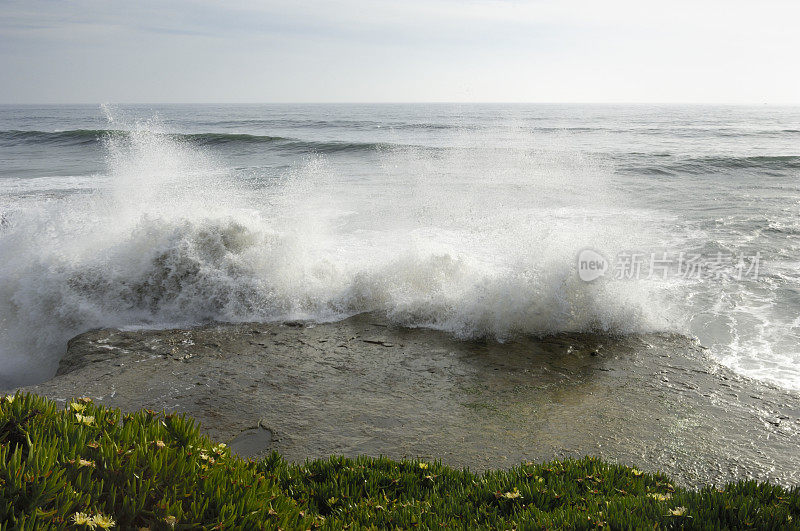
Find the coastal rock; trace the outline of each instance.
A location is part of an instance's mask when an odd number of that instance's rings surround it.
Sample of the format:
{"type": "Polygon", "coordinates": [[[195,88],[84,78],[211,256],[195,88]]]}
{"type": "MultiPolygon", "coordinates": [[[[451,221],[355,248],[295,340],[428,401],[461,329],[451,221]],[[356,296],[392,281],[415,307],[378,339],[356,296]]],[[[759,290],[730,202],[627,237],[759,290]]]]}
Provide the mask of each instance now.
{"type": "Polygon", "coordinates": [[[338,454],[434,459],[475,470],[509,467],[528,460],[537,461],[588,454],[649,470],[661,470],[688,486],[752,478],[790,485],[800,482],[800,395],[740,377],[711,361],[697,343],[676,335],[613,337],[570,333],[546,338],[524,338],[508,343],[459,341],[442,332],[394,327],[377,316],[365,314],[336,323],[220,324],[184,330],[94,330],[74,337],[54,379],[25,389],[61,401],[77,396],[90,396],[99,402],[127,410],[146,408],[187,413],[201,422],[203,430],[215,440],[229,442],[240,455],[257,457],[275,449],[292,461],[338,454]]]}

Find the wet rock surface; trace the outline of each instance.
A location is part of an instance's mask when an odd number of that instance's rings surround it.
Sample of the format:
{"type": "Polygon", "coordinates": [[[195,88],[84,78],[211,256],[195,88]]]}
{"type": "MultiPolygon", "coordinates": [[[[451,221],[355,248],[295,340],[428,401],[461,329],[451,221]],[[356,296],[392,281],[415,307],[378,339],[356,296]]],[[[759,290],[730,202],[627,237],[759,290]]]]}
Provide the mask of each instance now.
{"type": "Polygon", "coordinates": [[[752,478],[788,485],[800,483],[800,395],[737,376],[707,358],[701,346],[681,336],[657,335],[618,338],[589,335],[563,335],[504,343],[459,341],[433,330],[394,328],[377,316],[365,314],[338,323],[307,325],[300,323],[215,325],[185,330],[91,331],[72,339],[55,379],[26,389],[61,401],[81,395],[124,410],[146,408],[187,413],[201,422],[203,430],[214,439],[230,443],[240,455],[257,457],[274,449],[293,461],[339,454],[350,456],[362,454],[439,459],[448,464],[478,470],[513,466],[525,460],[538,461],[589,454],[652,471],[661,470],[687,486],[752,478]]]}

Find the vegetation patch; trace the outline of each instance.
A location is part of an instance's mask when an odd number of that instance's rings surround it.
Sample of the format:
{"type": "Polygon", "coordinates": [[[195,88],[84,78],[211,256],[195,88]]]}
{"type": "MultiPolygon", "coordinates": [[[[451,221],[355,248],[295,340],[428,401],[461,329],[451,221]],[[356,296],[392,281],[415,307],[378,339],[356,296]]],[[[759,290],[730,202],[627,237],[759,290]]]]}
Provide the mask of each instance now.
{"type": "Polygon", "coordinates": [[[163,529],[292,529],[360,527],[483,528],[738,528],[800,528],[800,490],[749,481],[691,491],[678,487],[667,477],[590,458],[534,464],[479,474],[450,468],[439,463],[363,457],[355,459],[336,457],[299,464],[286,463],[276,452],[261,461],[244,460],[232,455],[224,444],[215,444],[199,434],[198,426],[189,418],[146,410],[130,414],[99,406],[84,398],[69,401],[64,409],[47,399],[29,393],[0,398],[0,530],[61,528],[82,529],[136,528],[163,529]]]}

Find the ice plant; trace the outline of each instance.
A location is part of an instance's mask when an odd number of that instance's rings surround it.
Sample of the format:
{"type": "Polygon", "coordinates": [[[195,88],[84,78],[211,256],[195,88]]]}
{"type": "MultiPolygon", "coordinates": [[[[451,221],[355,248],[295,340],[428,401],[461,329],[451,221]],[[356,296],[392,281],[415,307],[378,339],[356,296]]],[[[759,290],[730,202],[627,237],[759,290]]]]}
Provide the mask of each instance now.
{"type": "Polygon", "coordinates": [[[93,529],[96,526],[92,518],[89,514],[81,512],[77,512],[73,514],[72,519],[73,523],[78,526],[87,526],[93,529]]]}
{"type": "Polygon", "coordinates": [[[89,426],[93,425],[95,421],[95,416],[83,415],[79,413],[76,413],[75,416],[79,423],[89,426]]]}
{"type": "Polygon", "coordinates": [[[104,529],[109,529],[115,526],[116,524],[115,520],[112,517],[101,514],[97,514],[92,517],[92,521],[95,526],[104,529]]]}
{"type": "Polygon", "coordinates": [[[471,528],[491,529],[528,528],[565,529],[605,526],[615,529],[642,528],[672,528],[694,523],[713,529],[749,528],[774,529],[793,527],[800,517],[800,489],[747,481],[693,491],[675,485],[662,475],[642,472],[589,457],[541,464],[529,463],[507,470],[492,470],[479,474],[431,463],[364,457],[352,459],[337,456],[298,464],[284,461],[277,452],[257,461],[230,456],[227,447],[212,444],[187,417],[140,411],[126,414],[101,406],[87,408],[95,416],[92,430],[78,423],[71,408],[34,395],[19,393],[12,407],[0,406],[0,529],[74,529],[201,528],[248,529],[271,528],[293,529],[390,528],[471,528]],[[665,506],[664,501],[672,499],[681,507],[665,506]]]}
{"type": "Polygon", "coordinates": [[[219,443],[212,448],[213,452],[219,455],[223,454],[227,446],[225,443],[219,443]]]}
{"type": "Polygon", "coordinates": [[[73,402],[69,403],[69,408],[74,412],[79,413],[83,413],[85,410],[87,406],[86,404],[76,402],[73,402]]]}

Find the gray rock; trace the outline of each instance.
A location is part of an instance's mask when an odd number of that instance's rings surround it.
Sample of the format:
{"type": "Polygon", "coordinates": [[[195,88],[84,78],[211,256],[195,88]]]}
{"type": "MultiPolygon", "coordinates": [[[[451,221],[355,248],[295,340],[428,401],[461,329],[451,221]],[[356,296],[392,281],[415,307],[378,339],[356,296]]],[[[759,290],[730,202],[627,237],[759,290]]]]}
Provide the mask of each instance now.
{"type": "Polygon", "coordinates": [[[183,330],[145,331],[94,330],[73,338],[54,380],[25,389],[62,401],[84,395],[125,410],[144,408],[187,413],[201,422],[203,430],[215,440],[229,442],[241,455],[258,456],[274,448],[293,461],[335,454],[439,459],[451,465],[479,470],[514,466],[525,460],[537,461],[589,454],[652,471],[662,470],[684,484],[722,483],[750,477],[790,485],[800,482],[800,395],[740,377],[710,361],[701,347],[687,338],[667,334],[620,338],[573,334],[503,343],[457,341],[443,332],[397,328],[373,314],[328,324],[223,324],[183,330]]]}

